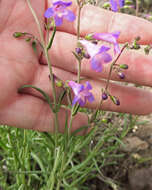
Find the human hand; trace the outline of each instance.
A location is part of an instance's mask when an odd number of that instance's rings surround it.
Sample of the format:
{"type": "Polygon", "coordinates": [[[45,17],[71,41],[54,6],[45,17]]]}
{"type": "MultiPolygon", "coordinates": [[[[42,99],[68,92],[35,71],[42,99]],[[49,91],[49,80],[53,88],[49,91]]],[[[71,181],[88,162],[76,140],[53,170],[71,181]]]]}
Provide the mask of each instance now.
{"type": "MultiPolygon", "coordinates": [[[[45,64],[39,64],[39,58],[41,57],[35,55],[30,45],[22,40],[14,39],[12,34],[17,31],[30,33],[39,38],[39,36],[35,22],[27,5],[26,1],[15,0],[2,0],[0,3],[0,42],[1,46],[0,59],[1,64],[0,69],[1,92],[0,97],[0,118],[1,124],[5,124],[29,129],[33,129],[43,131],[53,131],[53,116],[48,105],[38,93],[31,89],[24,90],[22,94],[18,94],[18,89],[25,84],[30,84],[39,87],[51,95],[51,89],[50,82],[48,78],[49,73],[48,68],[45,64]]],[[[121,33],[119,40],[122,43],[132,41],[135,37],[140,36],[141,38],[140,44],[148,44],[152,43],[152,33],[150,32],[152,28],[152,24],[142,19],[123,14],[115,13],[103,10],[99,8],[87,5],[82,9],[81,28],[81,36],[93,32],[107,32],[120,31],[121,33]]],[[[76,43],[76,21],[71,23],[64,21],[63,25],[57,28],[57,31],[53,46],[49,53],[53,67],[53,71],[61,80],[71,80],[76,78],[77,64],[75,59],[71,52],[75,49],[76,43]]],[[[152,110],[152,94],[141,89],[137,89],[133,87],[123,86],[117,84],[111,83],[108,90],[119,99],[121,103],[120,106],[116,106],[108,100],[103,104],[102,109],[119,112],[126,112],[136,114],[149,114],[152,110]]],[[[147,56],[131,51],[126,51],[121,56],[118,63],[126,63],[130,66],[126,73],[126,78],[122,81],[124,81],[147,86],[152,86],[151,78],[152,70],[151,56],[147,56]]],[[[108,64],[104,69],[102,73],[97,73],[91,70],[87,60],[83,61],[81,74],[88,78],[93,87],[92,91],[95,97],[95,101],[92,103],[87,103],[86,107],[94,108],[98,105],[101,98],[100,88],[106,86],[102,78],[107,78],[109,70],[108,64]]],[[[48,6],[46,1],[36,0],[30,1],[39,18],[43,32],[45,33],[44,26],[44,12],[48,6]]],[[[73,121],[73,130],[81,126],[86,124],[87,120],[83,114],[78,114],[73,121]]],[[[64,131],[65,112],[63,108],[59,113],[60,122],[60,126],[63,125],[60,129],[60,131],[64,131]]],[[[112,78],[114,80],[118,80],[117,76],[113,73],[112,78]]],[[[73,10],[76,14],[76,7],[73,3],[73,10]]]]}

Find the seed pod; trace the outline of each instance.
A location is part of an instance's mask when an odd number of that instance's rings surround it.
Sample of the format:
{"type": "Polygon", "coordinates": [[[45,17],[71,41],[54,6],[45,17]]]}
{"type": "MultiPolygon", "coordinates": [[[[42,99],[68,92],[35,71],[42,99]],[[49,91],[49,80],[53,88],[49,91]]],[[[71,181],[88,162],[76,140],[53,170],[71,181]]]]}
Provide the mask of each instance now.
{"type": "Polygon", "coordinates": [[[128,69],[128,65],[126,64],[121,64],[118,66],[122,69],[128,69]]]}
{"type": "Polygon", "coordinates": [[[108,96],[104,91],[102,94],[102,100],[106,100],[108,97],[108,96]]]}

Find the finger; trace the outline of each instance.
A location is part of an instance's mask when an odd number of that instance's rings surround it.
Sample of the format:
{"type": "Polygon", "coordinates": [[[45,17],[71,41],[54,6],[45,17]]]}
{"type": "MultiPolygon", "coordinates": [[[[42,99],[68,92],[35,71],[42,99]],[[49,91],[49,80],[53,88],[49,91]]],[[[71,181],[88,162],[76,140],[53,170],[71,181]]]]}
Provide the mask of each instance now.
{"type": "MultiPolygon", "coordinates": [[[[144,55],[144,53],[132,50],[125,50],[122,54],[118,60],[117,64],[128,64],[129,68],[129,69],[124,71],[125,77],[124,81],[139,84],[139,85],[152,86],[152,82],[151,78],[152,74],[152,56],[150,56],[144,55]]],[[[75,36],[70,34],[61,32],[57,32],[54,41],[52,48],[49,52],[50,56],[52,60],[52,65],[71,72],[77,73],[78,65],[77,61],[76,59],[72,53],[72,51],[75,51],[76,44],[77,40],[75,36]]],[[[102,72],[96,72],[92,70],[90,64],[90,60],[85,59],[82,61],[81,68],[81,75],[94,78],[105,78],[105,80],[108,76],[110,67],[110,63],[105,65],[102,72]]],[[[119,81],[119,80],[123,81],[119,77],[116,72],[112,72],[112,74],[111,79],[119,81]]]]}
{"type": "MultiPolygon", "coordinates": [[[[106,100],[101,108],[101,109],[111,111],[119,112],[123,112],[135,114],[148,114],[152,112],[152,94],[149,92],[142,89],[137,88],[129,86],[122,86],[118,84],[112,83],[110,83],[108,90],[110,94],[117,97],[120,101],[120,106],[115,106],[109,97],[107,101],[106,100]]],[[[101,88],[105,88],[106,82],[101,80],[97,80],[85,79],[90,82],[93,87],[93,88],[92,92],[96,100],[92,103],[88,103],[87,102],[86,107],[95,109],[99,105],[101,98],[101,88]]],[[[32,84],[44,90],[48,93],[50,94],[51,90],[51,87],[50,82],[46,76],[46,74],[48,70],[47,66],[43,66],[42,68],[41,66],[41,75],[37,77],[37,81],[35,77],[35,81],[32,84]]],[[[60,77],[63,81],[70,80],[74,80],[77,78],[75,74],[64,71],[62,69],[56,68],[54,66],[53,70],[56,76],[60,77]]],[[[37,92],[32,91],[32,95],[37,92]]],[[[36,96],[40,96],[37,93],[36,96]]],[[[84,81],[81,82],[85,83],[84,81]]]]}
{"type": "MultiPolygon", "coordinates": [[[[119,42],[121,43],[133,41],[134,37],[140,36],[141,38],[140,43],[144,44],[151,43],[152,43],[152,32],[151,34],[152,27],[152,23],[149,22],[144,19],[126,14],[118,13],[116,13],[102,9],[101,8],[90,5],[85,5],[82,9],[81,13],[80,30],[81,36],[84,36],[89,33],[98,32],[109,32],[120,31],[121,33],[119,38],[119,42]]],[[[69,33],[76,34],[77,32],[77,20],[73,21],[75,22],[70,23],[64,20],[64,24],[59,27],[58,30],[64,31],[69,33]]],[[[73,3],[72,10],[74,11],[77,16],[78,14],[78,8],[74,2],[73,3]]]]}
{"type": "MultiPolygon", "coordinates": [[[[14,32],[25,32],[30,33],[37,37],[39,37],[39,32],[37,29],[37,25],[32,14],[30,9],[29,8],[26,0],[25,1],[15,0],[17,1],[11,0],[7,1],[3,0],[1,1],[0,2],[0,31],[3,30],[9,35],[12,36],[14,32]]],[[[35,12],[37,16],[41,26],[42,31],[44,31],[44,12],[46,8],[46,4],[45,1],[38,0],[36,1],[30,1],[31,5],[35,12]]]]}
{"type": "MultiPolygon", "coordinates": [[[[45,131],[53,132],[55,131],[54,124],[54,115],[51,111],[47,103],[41,99],[28,95],[24,94],[20,95],[20,94],[15,98],[18,99],[8,107],[7,108],[0,111],[0,123],[2,124],[6,124],[11,126],[15,126],[19,128],[32,129],[32,130],[45,131]]],[[[73,120],[71,132],[72,132],[79,128],[79,127],[86,126],[87,124],[87,117],[83,114],[78,114],[73,120]]],[[[59,122],[59,132],[64,132],[66,119],[66,113],[64,109],[61,109],[58,114],[59,122]]],[[[69,120],[70,118],[70,111],[67,111],[68,117],[69,120]]],[[[82,134],[85,132],[83,131],[80,133],[82,134]]]]}

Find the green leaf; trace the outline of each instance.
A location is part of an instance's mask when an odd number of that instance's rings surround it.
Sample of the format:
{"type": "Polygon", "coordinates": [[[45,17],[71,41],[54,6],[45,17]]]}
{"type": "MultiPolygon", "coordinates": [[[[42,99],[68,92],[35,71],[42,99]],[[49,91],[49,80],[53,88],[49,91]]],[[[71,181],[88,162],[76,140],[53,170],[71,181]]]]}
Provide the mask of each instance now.
{"type": "Polygon", "coordinates": [[[32,47],[35,53],[37,52],[37,44],[35,40],[32,42],[32,47]]]}
{"type": "Polygon", "coordinates": [[[16,32],[12,34],[14,35],[13,36],[16,38],[17,38],[21,37],[25,35],[25,33],[20,32],[16,32]]]}
{"type": "Polygon", "coordinates": [[[82,131],[84,131],[88,129],[90,127],[88,126],[83,126],[75,130],[72,134],[74,136],[82,131]]]}
{"type": "Polygon", "coordinates": [[[23,85],[22,87],[18,89],[18,92],[21,92],[22,89],[27,88],[32,88],[36,90],[42,94],[45,99],[48,103],[52,111],[54,112],[52,105],[51,100],[48,94],[46,93],[41,89],[32,85],[23,85]]]}
{"type": "Polygon", "coordinates": [[[61,103],[66,93],[66,90],[65,90],[63,91],[62,91],[60,95],[58,101],[57,110],[58,112],[61,106],[61,103]]]}
{"type": "Polygon", "coordinates": [[[72,113],[72,116],[75,116],[77,113],[79,109],[80,105],[79,104],[75,104],[77,105],[73,105],[75,106],[72,113]]]}
{"type": "Polygon", "coordinates": [[[53,32],[47,47],[47,51],[48,50],[51,48],[55,35],[56,31],[56,27],[54,27],[53,30],[53,32]]]}

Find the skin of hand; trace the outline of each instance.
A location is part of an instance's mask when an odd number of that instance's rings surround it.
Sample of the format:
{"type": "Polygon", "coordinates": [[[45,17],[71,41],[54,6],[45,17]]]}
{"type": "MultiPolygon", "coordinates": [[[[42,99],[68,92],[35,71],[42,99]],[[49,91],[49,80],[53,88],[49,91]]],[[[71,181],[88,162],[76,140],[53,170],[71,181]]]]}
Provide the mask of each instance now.
{"type": "MultiPolygon", "coordinates": [[[[48,105],[39,93],[29,88],[23,91],[23,93],[18,93],[18,89],[22,86],[26,84],[34,85],[42,89],[52,96],[50,82],[48,78],[49,71],[44,58],[43,59],[44,64],[40,64],[39,60],[40,56],[35,54],[30,44],[21,39],[16,39],[12,36],[14,32],[27,32],[33,34],[39,38],[39,34],[34,20],[25,0],[0,0],[0,45],[1,49],[0,54],[0,87],[1,91],[0,96],[0,124],[5,124],[21,128],[32,129],[42,131],[54,131],[53,115],[48,105]]],[[[141,36],[140,44],[148,44],[152,43],[152,23],[140,18],[119,13],[115,13],[98,8],[87,4],[82,10],[81,17],[81,37],[92,32],[110,32],[121,31],[119,43],[132,42],[135,37],[141,36]]],[[[75,49],[77,40],[76,34],[77,26],[77,21],[71,23],[64,21],[62,26],[58,27],[52,48],[49,52],[54,73],[63,80],[71,80],[76,79],[77,65],[76,60],[71,52],[75,49]]],[[[142,89],[129,86],[125,86],[112,82],[109,86],[109,92],[113,95],[119,98],[121,104],[118,106],[114,105],[110,100],[104,102],[102,109],[117,112],[123,112],[135,114],[148,114],[152,112],[152,94],[142,89]]],[[[126,78],[122,81],[152,87],[152,56],[147,56],[137,51],[125,50],[117,63],[126,63],[130,67],[125,72],[126,78]]],[[[92,103],[87,103],[85,107],[96,108],[101,98],[101,89],[106,83],[101,79],[106,79],[109,72],[110,64],[106,65],[102,73],[97,73],[91,70],[87,59],[82,62],[82,69],[81,74],[86,77],[93,87],[92,93],[94,94],[96,100],[92,103]]],[[[37,0],[31,0],[31,3],[40,21],[42,30],[45,37],[44,21],[45,23],[44,13],[47,8],[51,6],[47,1],[37,0]]],[[[77,114],[73,122],[73,130],[87,124],[87,117],[82,114],[77,114]]],[[[65,110],[62,108],[58,114],[60,125],[60,132],[64,132],[65,110]]],[[[73,3],[71,10],[77,15],[77,6],[73,3]]],[[[119,78],[114,72],[111,79],[118,82],[119,78]]]]}

